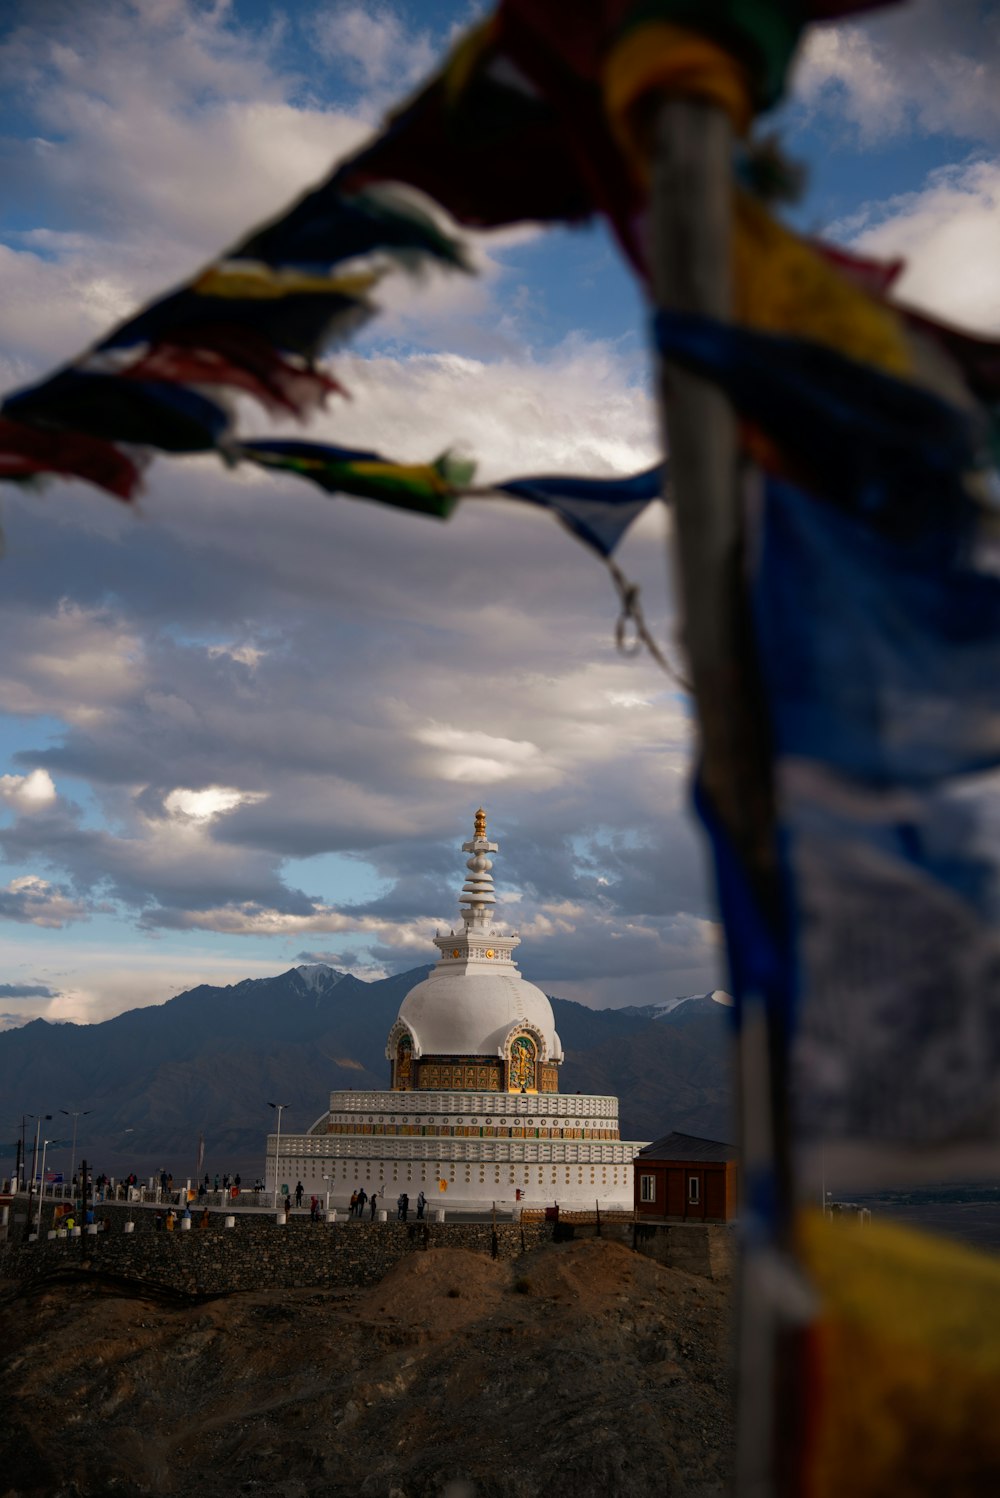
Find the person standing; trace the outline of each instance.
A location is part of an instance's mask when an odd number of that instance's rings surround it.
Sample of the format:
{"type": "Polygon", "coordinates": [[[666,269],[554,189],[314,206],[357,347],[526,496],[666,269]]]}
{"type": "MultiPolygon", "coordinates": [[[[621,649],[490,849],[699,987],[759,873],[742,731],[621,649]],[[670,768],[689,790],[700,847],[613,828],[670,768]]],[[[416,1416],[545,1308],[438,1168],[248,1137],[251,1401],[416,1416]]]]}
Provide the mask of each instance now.
{"type": "Polygon", "coordinates": [[[304,1191],[304,1186],[300,1179],[297,1183],[295,1190],[295,1200],[296,1208],[300,1208],[302,1203],[302,1199],[304,1191]]]}
{"type": "Polygon", "coordinates": [[[173,1232],[175,1228],[175,1215],[171,1206],[167,1212],[165,1222],[166,1231],[173,1232]]]}
{"type": "Polygon", "coordinates": [[[404,1222],[408,1220],[408,1214],[409,1200],[408,1195],[405,1191],[400,1194],[398,1201],[398,1216],[399,1220],[404,1222]]]}
{"type": "Polygon", "coordinates": [[[364,1215],[364,1209],[368,1199],[365,1189],[362,1186],[358,1193],[357,1208],[357,1215],[359,1219],[363,1219],[364,1215]]]}
{"type": "Polygon", "coordinates": [[[422,1188],[418,1195],[417,1202],[417,1219],[423,1219],[426,1205],[426,1198],[422,1188]]]}
{"type": "Polygon", "coordinates": [[[349,1204],[349,1217],[353,1218],[356,1215],[358,1202],[358,1193],[356,1189],[352,1193],[349,1204]]]}
{"type": "Polygon", "coordinates": [[[378,1197],[377,1192],[373,1191],[370,1200],[370,1220],[374,1222],[376,1215],[378,1197]]]}

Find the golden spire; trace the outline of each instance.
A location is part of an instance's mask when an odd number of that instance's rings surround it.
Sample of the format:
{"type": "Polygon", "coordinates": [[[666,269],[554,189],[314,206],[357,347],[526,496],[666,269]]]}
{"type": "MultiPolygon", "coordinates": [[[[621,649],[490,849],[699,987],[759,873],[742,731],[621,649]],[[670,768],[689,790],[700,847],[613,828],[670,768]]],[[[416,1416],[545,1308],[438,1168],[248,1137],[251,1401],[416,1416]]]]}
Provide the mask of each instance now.
{"type": "Polygon", "coordinates": [[[474,837],[477,839],[486,839],[486,812],[481,806],[477,811],[475,815],[474,837]]]}

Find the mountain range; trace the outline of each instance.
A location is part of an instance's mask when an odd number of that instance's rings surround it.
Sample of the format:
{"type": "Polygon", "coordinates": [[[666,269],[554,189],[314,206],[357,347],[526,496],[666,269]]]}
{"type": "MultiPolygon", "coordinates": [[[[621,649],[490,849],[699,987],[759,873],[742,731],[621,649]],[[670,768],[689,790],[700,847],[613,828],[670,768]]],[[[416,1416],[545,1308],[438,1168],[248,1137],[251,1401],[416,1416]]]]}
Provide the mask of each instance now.
{"type": "MultiPolygon", "coordinates": [[[[79,1121],[77,1156],[116,1176],[134,1168],[141,1176],[165,1168],[181,1179],[196,1170],[199,1135],[205,1138],[204,1170],[236,1172],[252,1180],[263,1168],[264,1139],[276,1120],[268,1102],[287,1103],[282,1128],[301,1133],[325,1113],[331,1089],[388,1087],[385,1039],[407,992],[431,970],[427,966],[370,983],[321,964],[223,987],[200,985],[156,1006],[137,1008],[95,1025],[53,1024],[40,1020],[0,1034],[0,1095],[3,1099],[2,1175],[14,1168],[14,1126],[24,1113],[53,1115],[48,1137],[70,1138],[71,1123],[58,1110],[89,1110],[79,1121]]],[[[567,1058],[561,1069],[560,1091],[618,1095],[622,1138],[649,1140],[675,1130],[722,1140],[733,1138],[727,996],[715,993],[641,1007],[597,1010],[552,996],[554,1015],[567,1058]]],[[[53,1168],[69,1168],[68,1150],[53,1154],[53,1168]]],[[[35,1126],[28,1120],[29,1157],[35,1126]]]]}

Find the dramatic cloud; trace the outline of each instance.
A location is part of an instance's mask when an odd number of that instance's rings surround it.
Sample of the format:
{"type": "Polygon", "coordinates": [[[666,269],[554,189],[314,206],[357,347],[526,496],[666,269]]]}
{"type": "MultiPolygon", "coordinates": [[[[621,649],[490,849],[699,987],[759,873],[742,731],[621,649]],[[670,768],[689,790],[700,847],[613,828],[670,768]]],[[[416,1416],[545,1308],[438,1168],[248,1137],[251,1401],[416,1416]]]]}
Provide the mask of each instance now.
{"type": "MultiPolygon", "coordinates": [[[[454,925],[472,812],[484,800],[502,849],[496,871],[500,924],[520,929],[522,971],[551,991],[592,1003],[647,1002],[711,988],[720,978],[718,939],[700,842],[687,807],[690,703],[648,658],[623,659],[612,644],[617,600],[602,566],[546,514],[508,502],[469,500],[447,525],[359,502],[329,499],[302,483],[196,459],[155,462],[137,513],[73,484],[5,497],[0,689],[10,746],[0,767],[0,956],[23,1017],[84,1020],[164,998],[199,981],[233,982],[313,959],[371,976],[434,960],[433,930],[454,925]]],[[[8,188],[0,267],[0,380],[12,385],[63,358],[327,172],[337,155],[360,142],[383,107],[430,70],[463,6],[441,20],[389,5],[296,6],[260,25],[235,6],[112,0],[80,18],[70,4],[22,5],[0,48],[0,81],[20,127],[0,147],[8,188]]],[[[330,358],[353,398],[331,404],[309,434],[420,459],[457,447],[477,458],[483,483],[523,471],[629,472],[656,460],[660,443],[638,305],[593,327],[609,301],[606,240],[566,234],[543,285],[541,236],[534,225],[472,240],[479,275],[387,280],[384,315],[355,347],[330,358]],[[555,333],[545,320],[554,305],[564,310],[555,333]]],[[[870,27],[807,56],[801,88],[811,110],[837,106],[857,129],[876,130],[879,96],[890,128],[959,128],[943,84],[920,84],[907,36],[870,27]]],[[[917,275],[946,280],[966,250],[984,276],[992,183],[984,164],[928,183],[940,199],[875,205],[844,234],[909,236],[917,275]]],[[[676,627],[665,542],[670,523],[657,505],[626,538],[619,560],[641,585],[651,626],[669,653],[676,627]]],[[[939,48],[941,79],[963,77],[943,58],[972,56],[955,22],[939,48]]],[[[249,408],[240,418],[257,431],[267,423],[249,408]]]]}

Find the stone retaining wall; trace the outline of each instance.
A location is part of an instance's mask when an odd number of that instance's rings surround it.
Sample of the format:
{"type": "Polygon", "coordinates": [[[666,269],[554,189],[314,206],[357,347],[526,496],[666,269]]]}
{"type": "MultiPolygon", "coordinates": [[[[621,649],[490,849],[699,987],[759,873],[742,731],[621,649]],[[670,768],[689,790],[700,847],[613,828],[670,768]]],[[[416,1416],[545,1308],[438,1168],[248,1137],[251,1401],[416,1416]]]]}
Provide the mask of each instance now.
{"type": "MultiPolygon", "coordinates": [[[[135,1231],[126,1235],[123,1226],[130,1213],[126,1206],[111,1204],[97,1208],[99,1218],[107,1215],[113,1225],[108,1232],[50,1241],[45,1235],[52,1219],[48,1206],[38,1242],[13,1241],[0,1250],[0,1277],[21,1282],[64,1269],[86,1268],[192,1293],[223,1293],[271,1288],[364,1286],[378,1282],[393,1265],[409,1253],[442,1246],[460,1247],[490,1255],[493,1250],[493,1230],[489,1223],[362,1222],[312,1223],[306,1215],[279,1226],[271,1214],[235,1214],[235,1227],[226,1229],[226,1213],[210,1213],[208,1229],[199,1229],[196,1218],[190,1230],[156,1231],[153,1211],[134,1211],[135,1231]]],[[[496,1224],[496,1256],[507,1259],[552,1240],[551,1226],[496,1224]]]]}
{"type": "MultiPolygon", "coordinates": [[[[99,1271],[188,1293],[216,1294],[269,1288],[366,1286],[378,1282],[393,1265],[409,1253],[442,1247],[458,1247],[489,1255],[495,1248],[490,1223],[366,1221],[311,1222],[307,1215],[293,1216],[287,1226],[277,1224],[272,1213],[236,1213],[234,1228],[225,1228],[226,1213],[210,1212],[208,1229],[198,1228],[197,1214],[190,1230],[156,1231],[154,1211],[110,1203],[96,1210],[112,1224],[107,1232],[73,1238],[47,1240],[53,1208],[46,1203],[39,1242],[26,1243],[23,1225],[14,1226],[11,1241],[0,1248],[0,1278],[22,1282],[65,1269],[99,1271]],[[130,1234],[123,1230],[129,1217],[136,1224],[130,1234]]],[[[602,1225],[601,1236],[641,1251],[663,1265],[714,1279],[727,1278],[732,1272],[736,1244],[733,1229],[724,1225],[622,1223],[602,1225]]],[[[597,1236],[596,1224],[498,1222],[495,1247],[498,1258],[508,1259],[547,1243],[597,1236]]]]}

